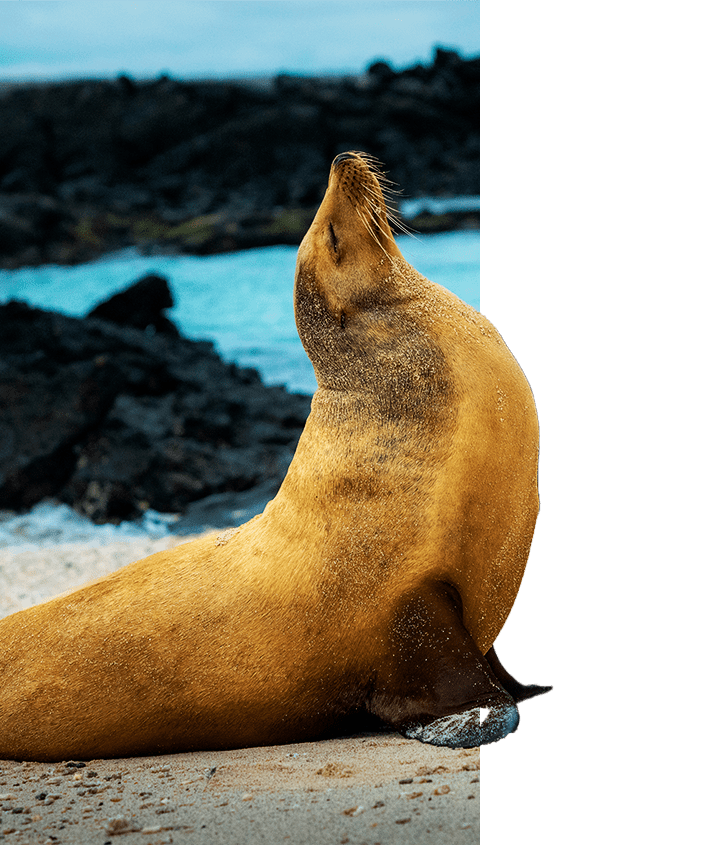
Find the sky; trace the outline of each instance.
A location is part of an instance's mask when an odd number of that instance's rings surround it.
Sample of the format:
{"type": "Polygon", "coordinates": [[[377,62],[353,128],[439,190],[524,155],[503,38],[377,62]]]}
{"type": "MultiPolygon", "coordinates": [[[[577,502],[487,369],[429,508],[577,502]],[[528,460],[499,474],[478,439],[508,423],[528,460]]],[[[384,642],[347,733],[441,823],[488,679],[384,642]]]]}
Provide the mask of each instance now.
{"type": "Polygon", "coordinates": [[[268,76],[281,72],[304,74],[362,72],[372,60],[383,59],[396,68],[431,60],[435,44],[453,48],[465,56],[479,55],[480,0],[327,0],[318,3],[299,0],[82,0],[1,0],[0,5],[0,81],[115,76],[122,72],[136,78],[156,77],[164,72],[179,78],[268,76]]]}

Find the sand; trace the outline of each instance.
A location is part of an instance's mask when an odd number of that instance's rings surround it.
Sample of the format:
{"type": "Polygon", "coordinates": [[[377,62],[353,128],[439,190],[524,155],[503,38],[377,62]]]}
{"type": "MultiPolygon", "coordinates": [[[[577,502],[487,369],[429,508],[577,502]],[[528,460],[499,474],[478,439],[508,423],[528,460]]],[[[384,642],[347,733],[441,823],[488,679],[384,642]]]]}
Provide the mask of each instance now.
{"type": "MultiPolygon", "coordinates": [[[[475,845],[480,841],[479,750],[434,748],[387,731],[292,745],[114,760],[98,760],[76,765],[0,761],[0,841],[53,845],[139,843],[143,845],[213,843],[298,843],[302,845],[348,844],[475,845]]],[[[0,549],[0,617],[28,607],[158,550],[185,542],[188,538],[167,537],[159,540],[136,540],[97,546],[77,544],[19,551],[0,549]]]]}

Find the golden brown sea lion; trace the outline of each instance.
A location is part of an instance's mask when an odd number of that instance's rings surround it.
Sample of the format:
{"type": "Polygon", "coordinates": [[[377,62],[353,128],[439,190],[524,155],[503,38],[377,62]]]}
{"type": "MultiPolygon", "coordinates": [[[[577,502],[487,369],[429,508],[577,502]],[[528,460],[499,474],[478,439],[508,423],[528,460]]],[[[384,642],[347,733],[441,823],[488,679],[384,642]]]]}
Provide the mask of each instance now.
{"type": "Polygon", "coordinates": [[[261,514],[243,526],[151,556],[73,592],[0,621],[0,758],[48,760],[126,756],[280,743],[315,738],[348,726],[358,714],[371,713],[411,737],[441,745],[474,746],[501,738],[518,725],[516,701],[545,689],[519,685],[502,669],[491,647],[511,608],[523,574],[538,509],[537,485],[538,429],[532,393],[520,369],[492,324],[449,292],[423,278],[403,258],[392,237],[381,185],[371,160],[351,152],[334,160],[325,198],[298,252],[294,304],[299,333],[315,368],[319,387],[295,456],[278,495],[261,514]]]}

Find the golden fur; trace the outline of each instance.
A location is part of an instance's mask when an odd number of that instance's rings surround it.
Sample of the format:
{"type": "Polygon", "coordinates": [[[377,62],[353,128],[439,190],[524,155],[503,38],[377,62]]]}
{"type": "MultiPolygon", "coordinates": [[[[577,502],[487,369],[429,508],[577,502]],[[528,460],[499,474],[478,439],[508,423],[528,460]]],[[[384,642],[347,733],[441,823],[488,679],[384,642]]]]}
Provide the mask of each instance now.
{"type": "Polygon", "coordinates": [[[325,198],[298,252],[294,305],[299,333],[315,368],[319,387],[295,456],[278,495],[260,515],[238,529],[155,554],[80,589],[0,620],[0,758],[51,760],[111,757],[279,743],[314,738],[337,728],[354,713],[369,711],[400,727],[413,717],[428,719],[506,694],[490,679],[465,690],[463,661],[477,662],[489,651],[511,608],[523,574],[538,509],[537,485],[538,429],[532,393],[518,365],[491,323],[452,294],[422,277],[400,255],[387,222],[385,198],[374,163],[362,154],[345,154],[334,161],[325,198]],[[445,646],[444,625],[458,637],[457,660],[445,646]]]}

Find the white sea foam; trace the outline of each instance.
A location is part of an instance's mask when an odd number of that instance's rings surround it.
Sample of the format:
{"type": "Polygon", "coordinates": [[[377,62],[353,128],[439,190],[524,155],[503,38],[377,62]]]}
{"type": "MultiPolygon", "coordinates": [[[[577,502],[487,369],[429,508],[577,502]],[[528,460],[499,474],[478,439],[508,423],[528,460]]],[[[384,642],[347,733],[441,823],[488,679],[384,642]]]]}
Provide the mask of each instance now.
{"type": "Polygon", "coordinates": [[[80,543],[104,544],[126,540],[148,538],[154,539],[166,536],[172,532],[172,526],[178,517],[172,514],[163,514],[150,510],[145,513],[142,521],[113,524],[97,525],[78,514],[69,506],[48,501],[42,501],[25,514],[17,514],[7,511],[0,511],[0,549],[11,548],[15,554],[32,549],[53,547],[59,544],[80,543]]]}
{"type": "Polygon", "coordinates": [[[478,211],[480,207],[480,196],[461,196],[452,198],[440,198],[426,197],[404,200],[399,203],[400,210],[404,217],[411,218],[424,211],[430,212],[434,214],[441,214],[449,212],[455,212],[478,211]]]}

